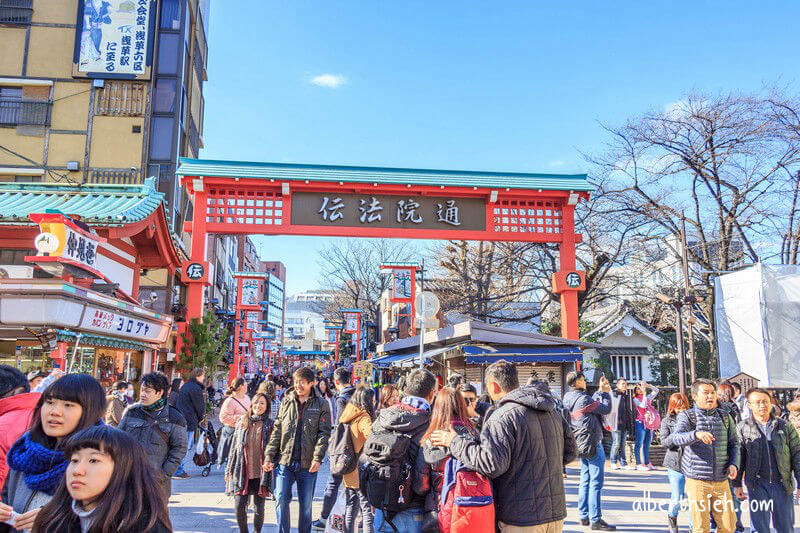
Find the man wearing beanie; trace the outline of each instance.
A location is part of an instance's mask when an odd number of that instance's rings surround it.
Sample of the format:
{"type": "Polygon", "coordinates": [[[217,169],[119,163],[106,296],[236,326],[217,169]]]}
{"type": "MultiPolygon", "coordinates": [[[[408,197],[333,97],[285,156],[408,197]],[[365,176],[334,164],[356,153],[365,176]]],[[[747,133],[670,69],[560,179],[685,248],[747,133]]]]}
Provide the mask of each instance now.
{"type": "MultiPolygon", "coordinates": [[[[7,452],[20,436],[28,429],[34,409],[41,396],[41,392],[30,392],[28,378],[20,371],[12,366],[0,365],[0,486],[4,485],[9,469],[6,459],[7,452]]],[[[37,390],[41,390],[64,373],[55,370],[51,375],[41,383],[37,390]]]]}

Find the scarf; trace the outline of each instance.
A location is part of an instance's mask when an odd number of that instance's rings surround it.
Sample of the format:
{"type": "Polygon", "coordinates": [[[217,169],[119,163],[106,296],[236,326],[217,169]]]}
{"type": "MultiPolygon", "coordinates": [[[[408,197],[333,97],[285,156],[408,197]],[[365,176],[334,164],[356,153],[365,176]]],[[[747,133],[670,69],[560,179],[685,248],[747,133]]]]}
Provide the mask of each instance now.
{"type": "Polygon", "coordinates": [[[34,441],[28,431],[11,448],[7,455],[7,462],[11,469],[22,472],[26,486],[32,491],[43,492],[52,496],[66,469],[68,462],[62,450],[52,450],[34,441]]]}
{"type": "Polygon", "coordinates": [[[142,405],[142,408],[147,412],[152,414],[162,409],[166,404],[166,400],[162,397],[151,405],[142,405]]]}
{"type": "Polygon", "coordinates": [[[430,412],[431,408],[430,404],[424,398],[413,396],[408,395],[403,398],[401,402],[417,409],[422,410],[426,412],[430,412]]]}
{"type": "Polygon", "coordinates": [[[250,422],[254,422],[265,421],[268,417],[267,413],[265,413],[261,415],[251,415],[249,418],[250,422]]]}

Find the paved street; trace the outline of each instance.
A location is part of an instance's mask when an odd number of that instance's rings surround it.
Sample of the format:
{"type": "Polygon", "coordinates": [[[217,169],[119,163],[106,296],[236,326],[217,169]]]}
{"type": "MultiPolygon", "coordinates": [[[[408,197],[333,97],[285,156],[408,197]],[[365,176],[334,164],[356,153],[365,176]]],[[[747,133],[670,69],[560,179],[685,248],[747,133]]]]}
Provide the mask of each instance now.
{"type": "MultiPolygon", "coordinates": [[[[619,531],[651,533],[666,531],[665,511],[655,510],[634,510],[635,503],[641,505],[648,491],[654,503],[666,502],[669,497],[669,490],[664,469],[651,472],[621,471],[607,471],[603,493],[604,503],[604,518],[610,523],[617,525],[619,531]]],[[[192,532],[205,531],[222,532],[237,531],[232,500],[223,494],[223,475],[215,469],[208,478],[199,477],[199,469],[194,467],[188,471],[194,476],[190,480],[173,480],[173,496],[170,501],[171,518],[176,532],[192,532]]],[[[568,516],[564,531],[568,533],[581,533],[589,529],[579,525],[576,508],[577,492],[577,470],[569,467],[567,483],[568,516]]],[[[327,479],[327,464],[320,472],[316,489],[313,517],[318,517],[325,483],[327,479]]],[[[276,530],[274,502],[268,500],[266,508],[265,532],[276,530]]],[[[685,514],[680,517],[681,531],[687,531],[687,519],[685,514]]],[[[292,506],[292,523],[296,526],[297,516],[296,501],[292,506]]],[[[743,519],[746,526],[750,523],[745,512],[743,519]]]]}

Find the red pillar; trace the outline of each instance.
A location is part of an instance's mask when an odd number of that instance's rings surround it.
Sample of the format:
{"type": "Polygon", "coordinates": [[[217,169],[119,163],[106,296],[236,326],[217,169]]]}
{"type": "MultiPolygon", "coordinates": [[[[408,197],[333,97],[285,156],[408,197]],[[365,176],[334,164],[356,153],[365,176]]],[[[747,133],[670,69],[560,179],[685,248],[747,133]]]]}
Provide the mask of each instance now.
{"type": "MultiPolygon", "coordinates": [[[[562,209],[562,231],[563,239],[559,246],[559,259],[560,273],[563,275],[576,270],[576,240],[574,224],[574,205],[564,205],[562,209]]],[[[560,287],[561,315],[561,337],[577,340],[579,339],[578,306],[577,292],[579,288],[560,287]]]]}
{"type": "MultiPolygon", "coordinates": [[[[193,218],[187,229],[192,233],[191,248],[191,262],[198,262],[204,264],[206,269],[206,279],[208,275],[208,266],[205,262],[207,233],[206,231],[207,194],[204,190],[200,191],[195,190],[194,195],[193,218]]],[[[182,276],[183,281],[187,286],[187,297],[185,322],[177,324],[178,334],[176,341],[176,358],[182,357],[183,339],[181,334],[188,330],[187,326],[193,318],[202,321],[204,312],[204,290],[207,280],[190,280],[182,276]]]]}

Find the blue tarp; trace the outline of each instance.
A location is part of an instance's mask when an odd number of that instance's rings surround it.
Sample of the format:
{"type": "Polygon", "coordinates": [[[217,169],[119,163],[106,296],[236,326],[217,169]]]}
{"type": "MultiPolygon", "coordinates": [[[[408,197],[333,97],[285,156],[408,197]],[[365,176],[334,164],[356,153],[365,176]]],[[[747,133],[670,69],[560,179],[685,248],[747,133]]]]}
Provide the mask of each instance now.
{"type": "Polygon", "coordinates": [[[581,361],[582,357],[580,348],[572,346],[555,347],[551,348],[543,347],[524,348],[518,347],[498,347],[494,348],[473,346],[464,346],[462,349],[465,355],[467,364],[475,364],[492,363],[500,359],[515,363],[530,362],[572,362],[581,361]]]}

